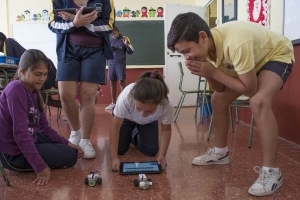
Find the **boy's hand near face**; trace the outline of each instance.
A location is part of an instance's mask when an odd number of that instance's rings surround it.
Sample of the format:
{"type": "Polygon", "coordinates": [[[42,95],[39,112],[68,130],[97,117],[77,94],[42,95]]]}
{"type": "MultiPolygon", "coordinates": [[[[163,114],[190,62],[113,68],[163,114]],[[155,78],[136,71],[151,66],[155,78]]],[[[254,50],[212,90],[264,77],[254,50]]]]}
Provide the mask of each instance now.
{"type": "Polygon", "coordinates": [[[214,75],[217,69],[216,69],[214,65],[209,62],[205,60],[204,61],[196,60],[189,59],[189,56],[185,62],[185,63],[187,67],[190,71],[192,74],[197,75],[203,77],[213,78],[214,75]]]}

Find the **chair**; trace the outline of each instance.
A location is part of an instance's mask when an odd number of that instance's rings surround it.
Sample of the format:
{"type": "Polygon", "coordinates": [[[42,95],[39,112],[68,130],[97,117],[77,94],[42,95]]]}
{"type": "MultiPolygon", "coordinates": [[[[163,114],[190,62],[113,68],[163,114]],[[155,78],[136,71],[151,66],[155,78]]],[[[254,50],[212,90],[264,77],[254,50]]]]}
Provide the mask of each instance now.
{"type": "MultiPolygon", "coordinates": [[[[229,113],[231,128],[232,132],[234,132],[234,129],[232,117],[232,112],[231,108],[234,107],[236,108],[236,120],[237,124],[239,122],[238,115],[238,107],[249,108],[250,108],[249,99],[249,97],[243,96],[243,95],[239,97],[231,104],[230,103],[229,109],[229,113]]],[[[253,129],[254,121],[254,117],[252,113],[250,128],[249,138],[248,143],[248,148],[251,148],[252,144],[253,129]]],[[[207,140],[211,139],[210,138],[211,131],[212,127],[212,122],[213,124],[212,116],[211,119],[209,127],[208,135],[207,140]]]]}
{"type": "MultiPolygon", "coordinates": [[[[199,103],[199,94],[204,94],[203,90],[200,89],[200,86],[201,82],[205,82],[205,80],[201,80],[201,77],[199,77],[198,87],[197,90],[183,90],[182,88],[184,73],[183,71],[181,62],[177,62],[179,63],[177,64],[180,76],[179,87],[179,89],[182,94],[180,99],[176,110],[174,116],[174,122],[176,121],[180,110],[183,103],[184,99],[186,95],[187,94],[191,94],[195,93],[197,94],[196,103],[195,114],[195,118],[197,115],[197,111],[199,103]]],[[[203,106],[206,101],[207,103],[207,99],[205,95],[203,95],[203,98],[202,100],[203,106]]],[[[200,112],[200,116],[201,118],[201,114],[200,112]]]]}
{"type": "MultiPolygon", "coordinates": [[[[45,107],[45,112],[47,115],[47,108],[49,111],[49,115],[51,116],[50,106],[48,105],[48,101],[49,99],[48,98],[52,95],[59,95],[59,90],[57,89],[51,89],[53,90],[49,89],[51,90],[43,90],[43,93],[47,94],[46,95],[45,99],[45,103],[46,109],[45,107]]],[[[58,108],[57,111],[57,123],[60,118],[61,114],[61,108],[58,108]]]]}
{"type": "Polygon", "coordinates": [[[4,180],[6,184],[6,186],[10,186],[10,183],[7,176],[5,171],[4,170],[1,160],[0,161],[0,170],[4,180]]]}

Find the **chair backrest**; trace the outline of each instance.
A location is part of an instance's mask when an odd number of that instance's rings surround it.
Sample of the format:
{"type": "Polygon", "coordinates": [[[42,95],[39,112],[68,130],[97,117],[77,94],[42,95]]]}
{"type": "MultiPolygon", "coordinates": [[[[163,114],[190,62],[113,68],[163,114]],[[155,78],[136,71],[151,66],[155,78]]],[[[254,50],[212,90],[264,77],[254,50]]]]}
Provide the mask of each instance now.
{"type": "MultiPolygon", "coordinates": [[[[182,67],[182,63],[180,62],[178,62],[177,65],[180,77],[179,88],[179,89],[182,93],[183,90],[182,89],[183,80],[184,72],[182,67]]],[[[203,78],[199,76],[198,87],[197,89],[200,90],[200,86],[201,82],[205,82],[205,80],[201,79],[203,78]]]]}
{"type": "Polygon", "coordinates": [[[181,62],[178,62],[177,65],[180,77],[179,85],[179,89],[182,93],[182,85],[184,73],[183,71],[182,64],[181,62]]]}

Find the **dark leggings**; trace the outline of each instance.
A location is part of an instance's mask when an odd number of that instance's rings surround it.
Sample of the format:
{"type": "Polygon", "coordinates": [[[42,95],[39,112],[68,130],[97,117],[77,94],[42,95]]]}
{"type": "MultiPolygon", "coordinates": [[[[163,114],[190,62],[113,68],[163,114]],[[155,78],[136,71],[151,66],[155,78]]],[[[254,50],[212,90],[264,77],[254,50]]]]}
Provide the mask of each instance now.
{"type": "Polygon", "coordinates": [[[136,123],[132,121],[125,119],[124,119],[123,123],[120,129],[119,140],[118,150],[118,154],[121,155],[125,154],[128,150],[130,146],[130,143],[134,143],[133,144],[139,151],[148,156],[155,156],[158,152],[159,148],[158,141],[158,121],[154,121],[148,124],[142,125],[136,123]]]}
{"type": "MultiPolygon", "coordinates": [[[[35,145],[42,158],[49,168],[53,169],[56,168],[68,168],[74,166],[77,161],[77,157],[78,153],[76,149],[70,147],[64,144],[60,144],[51,142],[50,139],[43,134],[39,132],[37,142],[36,140],[35,145]]],[[[20,171],[18,172],[27,171],[33,171],[33,168],[22,153],[18,155],[9,155],[4,153],[0,153],[0,159],[2,163],[4,168],[14,171],[20,171]]]]}

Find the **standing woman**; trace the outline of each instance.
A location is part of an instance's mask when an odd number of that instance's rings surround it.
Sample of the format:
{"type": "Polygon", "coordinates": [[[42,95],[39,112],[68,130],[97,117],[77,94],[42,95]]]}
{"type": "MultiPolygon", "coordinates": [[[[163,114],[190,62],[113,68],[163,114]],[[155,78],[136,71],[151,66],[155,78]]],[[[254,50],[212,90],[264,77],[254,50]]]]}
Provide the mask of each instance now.
{"type": "Polygon", "coordinates": [[[57,34],[57,47],[56,47],[58,62],[58,73],[57,77],[62,106],[72,130],[69,140],[72,143],[80,146],[84,152],[83,158],[94,158],[96,154],[90,142],[90,133],[92,128],[95,112],[95,95],[99,84],[105,84],[105,78],[106,59],[113,59],[112,51],[110,46],[109,35],[112,31],[114,24],[115,13],[113,0],[53,0],[53,10],[50,16],[49,29],[57,34]],[[79,114],[75,100],[78,89],[78,82],[80,82],[80,101],[81,107],[80,114],[81,126],[79,120],[79,114]],[[65,12],[54,13],[54,9],[61,9],[63,8],[78,8],[76,15],[65,12]],[[82,14],[83,7],[93,7],[96,9],[92,12],[87,14],[82,14]]]}

